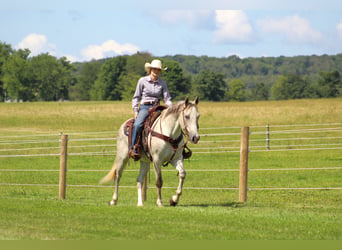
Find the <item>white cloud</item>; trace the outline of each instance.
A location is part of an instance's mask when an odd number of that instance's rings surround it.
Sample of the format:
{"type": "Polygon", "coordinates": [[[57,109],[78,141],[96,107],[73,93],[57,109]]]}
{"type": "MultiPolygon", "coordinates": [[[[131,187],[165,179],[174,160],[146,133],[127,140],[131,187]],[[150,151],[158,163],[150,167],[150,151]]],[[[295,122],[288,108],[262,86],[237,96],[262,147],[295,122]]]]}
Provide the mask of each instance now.
{"type": "Polygon", "coordinates": [[[29,49],[31,52],[30,56],[35,56],[42,53],[48,53],[52,55],[56,55],[56,47],[53,43],[48,43],[48,40],[46,36],[41,34],[32,33],[25,37],[16,47],[16,49],[29,49]]]}
{"type": "Polygon", "coordinates": [[[337,33],[339,38],[342,39],[342,19],[336,26],[337,33]]]}
{"type": "Polygon", "coordinates": [[[258,23],[262,31],[269,33],[279,33],[284,35],[287,42],[296,43],[316,43],[322,40],[322,34],[318,31],[317,31],[310,25],[309,21],[296,15],[292,16],[289,16],[281,19],[267,18],[259,21],[258,23]]]}
{"type": "Polygon", "coordinates": [[[85,60],[100,59],[105,58],[108,54],[113,53],[117,55],[132,54],[133,54],[139,51],[139,48],[136,46],[128,43],[124,44],[120,44],[113,40],[110,40],[106,41],[100,45],[90,45],[86,48],[81,51],[81,53],[85,60]]]}
{"type": "Polygon", "coordinates": [[[219,43],[248,43],[253,42],[254,38],[254,33],[253,28],[247,16],[244,11],[238,10],[216,10],[216,25],[217,29],[214,33],[214,42],[219,43]]]}
{"type": "Polygon", "coordinates": [[[113,52],[116,55],[133,54],[140,50],[137,46],[128,43],[124,44],[120,44],[113,40],[106,41],[100,45],[90,45],[81,51],[81,59],[73,55],[60,53],[60,52],[57,53],[56,45],[49,43],[47,37],[41,34],[32,33],[27,36],[20,42],[14,47],[17,49],[29,49],[31,52],[30,56],[36,56],[42,53],[48,53],[53,56],[65,56],[70,62],[83,61],[81,60],[101,59],[107,56],[113,56],[113,52]]]}

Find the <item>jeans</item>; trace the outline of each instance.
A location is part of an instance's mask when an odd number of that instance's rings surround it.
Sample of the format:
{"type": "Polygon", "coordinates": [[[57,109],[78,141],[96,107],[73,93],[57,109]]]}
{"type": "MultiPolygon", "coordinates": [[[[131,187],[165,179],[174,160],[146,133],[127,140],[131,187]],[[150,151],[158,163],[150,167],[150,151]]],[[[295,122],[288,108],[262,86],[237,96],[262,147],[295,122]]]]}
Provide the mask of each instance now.
{"type": "Polygon", "coordinates": [[[140,105],[139,111],[136,119],[133,126],[132,136],[131,149],[133,149],[133,147],[136,141],[136,139],[144,124],[145,119],[148,117],[148,110],[153,106],[151,105],[140,105]]]}

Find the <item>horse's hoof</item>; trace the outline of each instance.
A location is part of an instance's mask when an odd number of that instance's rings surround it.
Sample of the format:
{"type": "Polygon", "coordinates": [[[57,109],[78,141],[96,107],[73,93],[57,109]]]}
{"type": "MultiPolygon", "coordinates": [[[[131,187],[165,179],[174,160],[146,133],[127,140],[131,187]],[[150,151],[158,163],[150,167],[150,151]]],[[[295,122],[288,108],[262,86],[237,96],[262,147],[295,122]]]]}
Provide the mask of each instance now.
{"type": "Polygon", "coordinates": [[[158,208],[159,207],[164,207],[163,203],[161,201],[157,201],[158,208]]]}
{"type": "Polygon", "coordinates": [[[108,202],[108,205],[110,206],[114,206],[118,203],[116,201],[112,200],[108,202]]]}
{"type": "Polygon", "coordinates": [[[178,203],[174,201],[173,200],[171,197],[169,201],[170,205],[171,206],[175,207],[178,203]]]}

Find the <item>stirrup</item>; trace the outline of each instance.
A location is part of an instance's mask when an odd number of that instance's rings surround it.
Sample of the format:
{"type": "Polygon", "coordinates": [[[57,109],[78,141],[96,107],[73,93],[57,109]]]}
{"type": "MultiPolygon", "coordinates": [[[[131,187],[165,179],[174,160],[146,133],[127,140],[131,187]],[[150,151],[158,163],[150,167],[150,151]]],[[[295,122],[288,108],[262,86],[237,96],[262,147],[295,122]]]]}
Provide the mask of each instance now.
{"type": "Polygon", "coordinates": [[[133,149],[130,150],[129,155],[132,158],[136,161],[140,159],[141,157],[141,152],[140,147],[139,145],[135,145],[134,144],[133,149]]]}

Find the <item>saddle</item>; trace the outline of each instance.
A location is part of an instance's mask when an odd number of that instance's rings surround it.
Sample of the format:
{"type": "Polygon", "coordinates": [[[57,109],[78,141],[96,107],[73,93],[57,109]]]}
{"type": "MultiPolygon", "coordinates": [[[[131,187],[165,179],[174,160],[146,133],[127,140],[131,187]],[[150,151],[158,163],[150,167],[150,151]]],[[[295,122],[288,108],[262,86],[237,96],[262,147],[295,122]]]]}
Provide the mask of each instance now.
{"type": "MultiPolygon", "coordinates": [[[[152,158],[149,154],[148,145],[148,140],[147,142],[148,135],[151,131],[151,127],[155,121],[160,115],[163,110],[167,108],[166,106],[160,105],[155,105],[149,109],[149,114],[147,118],[145,120],[143,128],[139,133],[137,136],[136,143],[134,146],[134,149],[137,153],[136,157],[132,158],[136,161],[140,159],[142,153],[142,149],[147,153],[150,159],[152,158]]],[[[135,120],[133,118],[129,120],[125,124],[124,128],[124,132],[127,137],[128,137],[128,147],[130,150],[131,146],[132,135],[133,125],[135,120]]]]}
{"type": "MultiPolygon", "coordinates": [[[[151,128],[156,120],[161,114],[162,111],[168,107],[161,105],[155,105],[149,109],[149,114],[144,123],[143,130],[139,132],[136,142],[133,149],[137,152],[136,156],[134,158],[132,157],[135,161],[140,160],[143,149],[146,154],[152,162],[152,158],[149,152],[148,143],[148,135],[150,134],[155,137],[159,138],[170,143],[173,148],[174,153],[169,161],[164,164],[164,166],[167,166],[174,156],[178,148],[178,144],[182,141],[184,133],[181,133],[179,137],[175,139],[169,137],[154,131],[151,128]]],[[[132,148],[131,147],[131,143],[133,126],[135,120],[132,118],[126,122],[124,129],[125,134],[128,138],[128,149],[132,148]]],[[[192,151],[188,148],[185,143],[182,154],[184,159],[189,159],[192,155],[192,151]]]]}

